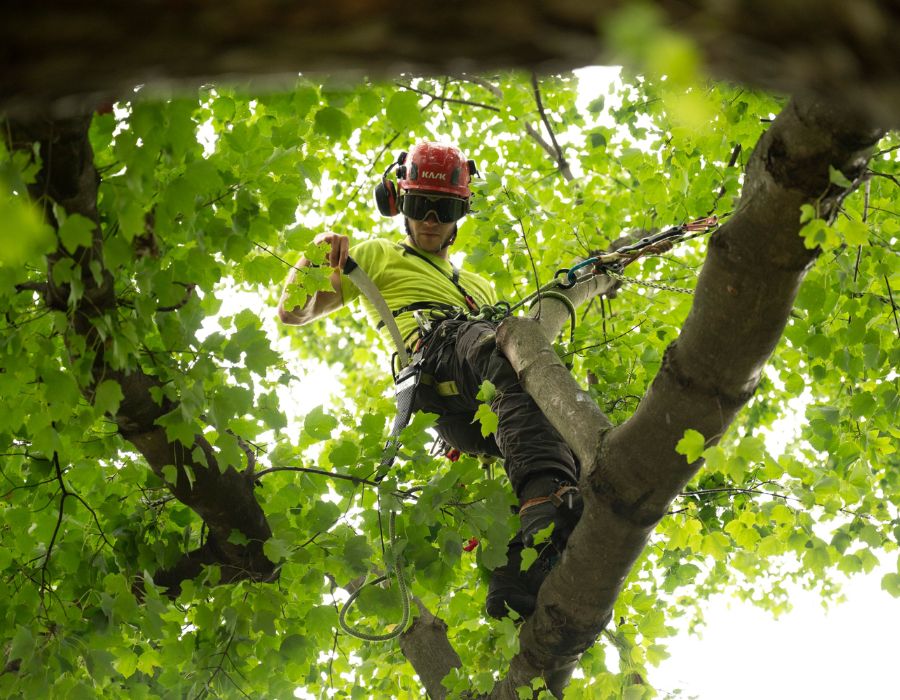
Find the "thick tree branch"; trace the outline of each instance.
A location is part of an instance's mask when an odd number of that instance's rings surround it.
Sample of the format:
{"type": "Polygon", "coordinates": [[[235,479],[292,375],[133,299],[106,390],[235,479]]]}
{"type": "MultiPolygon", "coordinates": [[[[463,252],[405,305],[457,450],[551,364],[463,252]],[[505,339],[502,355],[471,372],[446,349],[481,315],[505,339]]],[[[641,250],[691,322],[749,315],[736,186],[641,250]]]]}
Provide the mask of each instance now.
{"type": "MultiPolygon", "coordinates": [[[[520,631],[521,651],[512,662],[509,676],[497,685],[492,698],[513,698],[515,689],[537,674],[563,679],[607,623],[622,584],[656,524],[702,462],[688,463],[674,448],[688,428],[700,431],[714,445],[757,387],[762,368],[780,338],[800,284],[818,251],[806,249],[798,234],[800,204],[815,202],[826,219],[838,206],[848,191],[829,183],[829,165],[837,168],[852,182],[864,173],[868,155],[882,133],[848,108],[796,99],[779,115],[752,153],[739,209],[713,237],[698,283],[694,303],[679,338],[668,347],[661,370],[631,420],[602,434],[602,442],[592,458],[582,458],[582,491],[585,501],[585,514],[569,541],[560,565],[553,571],[540,591],[537,610],[520,631]]],[[[528,390],[558,429],[579,418],[559,413],[559,396],[541,380],[551,373],[556,381],[566,382],[549,348],[521,323],[506,323],[497,338],[528,390]]],[[[597,439],[570,430],[562,434],[576,444],[597,439]]],[[[560,697],[564,681],[552,691],[560,697]]],[[[596,420],[586,429],[596,431],[596,420]]]]}
{"type": "Polygon", "coordinates": [[[419,600],[415,599],[419,612],[412,624],[401,636],[399,642],[401,650],[420,678],[430,700],[444,700],[447,696],[447,691],[441,681],[454,669],[462,666],[461,660],[449,641],[447,635],[447,626],[444,621],[432,614],[419,600]]]}
{"type": "MultiPolygon", "coordinates": [[[[387,2],[342,0],[326,5],[305,4],[286,11],[277,4],[227,0],[219,4],[212,22],[207,4],[196,0],[173,3],[132,3],[125,9],[110,0],[100,0],[85,6],[51,0],[42,3],[20,4],[0,26],[4,70],[0,77],[0,110],[22,112],[50,107],[71,113],[80,104],[101,102],[97,94],[127,96],[136,83],[168,89],[173,83],[195,86],[211,78],[264,76],[266,83],[292,84],[298,72],[365,70],[370,75],[394,76],[402,70],[436,75],[514,66],[554,70],[571,69],[603,61],[622,62],[623,55],[611,55],[605,35],[624,5],[577,0],[552,4],[535,0],[500,0],[487,6],[472,0],[408,8],[397,14],[387,2]],[[452,27],[452,31],[435,32],[433,27],[452,27]]],[[[878,0],[791,0],[759,0],[755,3],[655,0],[660,23],[692,38],[712,76],[786,93],[840,96],[888,125],[897,125],[900,116],[900,15],[895,4],[878,0]]]]}
{"type": "Polygon", "coordinates": [[[581,463],[586,464],[593,461],[599,449],[603,433],[611,427],[610,421],[602,412],[587,392],[580,387],[539,330],[539,322],[535,320],[511,317],[503,322],[498,330],[498,343],[518,374],[521,381],[532,396],[539,396],[542,409],[573,450],[581,463]]]}
{"type": "MultiPolygon", "coordinates": [[[[554,159],[561,174],[568,183],[574,180],[571,169],[557,140],[543,104],[538,77],[536,73],[532,73],[531,81],[536,104],[541,120],[545,127],[551,140],[552,148],[548,148],[545,142],[541,139],[539,134],[529,132],[545,149],[554,159]]],[[[526,125],[526,129],[530,129],[530,125],[526,125]]]]}

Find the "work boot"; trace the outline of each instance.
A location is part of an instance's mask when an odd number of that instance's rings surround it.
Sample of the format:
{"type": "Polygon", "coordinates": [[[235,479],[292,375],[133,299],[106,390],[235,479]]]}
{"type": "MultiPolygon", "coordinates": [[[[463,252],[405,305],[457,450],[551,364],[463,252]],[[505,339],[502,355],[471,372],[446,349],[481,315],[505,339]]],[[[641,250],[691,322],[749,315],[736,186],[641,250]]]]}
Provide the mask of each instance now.
{"type": "Polygon", "coordinates": [[[520,508],[520,530],[508,544],[507,563],[492,572],[486,601],[486,611],[492,617],[499,619],[509,614],[510,608],[523,617],[531,616],[535,608],[537,594],[544,580],[559,560],[569,537],[583,512],[583,503],[576,487],[569,482],[554,479],[545,491],[545,495],[525,499],[520,508]],[[526,571],[521,571],[522,552],[526,545],[538,549],[538,557],[526,571]],[[536,535],[553,523],[553,530],[550,536],[535,544],[536,535]]]}

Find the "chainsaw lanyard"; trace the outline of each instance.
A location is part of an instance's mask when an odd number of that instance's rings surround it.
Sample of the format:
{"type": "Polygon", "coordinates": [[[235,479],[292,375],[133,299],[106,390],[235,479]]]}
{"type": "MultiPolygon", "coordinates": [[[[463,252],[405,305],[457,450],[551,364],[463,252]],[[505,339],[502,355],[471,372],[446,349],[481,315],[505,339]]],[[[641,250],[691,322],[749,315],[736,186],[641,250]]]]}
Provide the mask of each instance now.
{"type": "Polygon", "coordinates": [[[406,244],[401,243],[397,245],[407,254],[412,255],[422,260],[434,268],[454,285],[461,294],[469,311],[474,311],[478,309],[478,305],[474,298],[459,282],[460,272],[453,264],[448,261],[453,274],[449,274],[434,262],[406,244]]]}

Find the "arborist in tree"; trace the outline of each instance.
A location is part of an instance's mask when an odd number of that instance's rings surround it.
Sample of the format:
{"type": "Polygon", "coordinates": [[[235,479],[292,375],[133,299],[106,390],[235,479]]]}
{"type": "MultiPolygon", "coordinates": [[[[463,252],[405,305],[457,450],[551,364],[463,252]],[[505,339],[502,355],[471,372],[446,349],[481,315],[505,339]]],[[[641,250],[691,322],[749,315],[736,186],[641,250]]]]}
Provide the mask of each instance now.
{"type": "MultiPolygon", "coordinates": [[[[333,311],[361,296],[356,284],[348,283],[348,271],[355,262],[375,284],[397,325],[382,317],[367,294],[360,301],[374,325],[397,327],[412,357],[410,369],[412,409],[437,414],[436,431],[449,446],[465,453],[500,457],[519,502],[520,529],[508,546],[508,563],[492,572],[486,602],[487,614],[500,619],[511,609],[524,616],[532,614],[538,589],[561,553],[583,507],[576,487],[580,469],[570,448],[523,387],[495,341],[496,321],[486,320],[479,310],[497,303],[490,281],[470,271],[457,269],[447,258],[457,235],[457,222],[470,211],[470,180],[477,168],[456,147],[423,141],[399,156],[384,174],[374,193],[380,213],[391,217],[402,213],[406,237],[401,241],[373,239],[351,245],[348,236],[332,232],[320,233],[313,243],[330,246],[326,261],[335,270],[330,278],[332,291],[319,291],[297,307],[285,308],[297,270],[291,270],[279,307],[281,322],[302,325],[333,311]],[[480,403],[476,397],[485,379],[497,389],[489,405],[499,419],[495,435],[483,437],[474,415],[480,403]],[[520,571],[522,549],[535,545],[541,554],[527,572],[520,571]],[[549,540],[536,545],[533,538],[553,524],[549,540]],[[389,176],[396,167],[396,183],[389,176]]],[[[303,257],[296,267],[303,268],[312,264],[303,257]]]]}

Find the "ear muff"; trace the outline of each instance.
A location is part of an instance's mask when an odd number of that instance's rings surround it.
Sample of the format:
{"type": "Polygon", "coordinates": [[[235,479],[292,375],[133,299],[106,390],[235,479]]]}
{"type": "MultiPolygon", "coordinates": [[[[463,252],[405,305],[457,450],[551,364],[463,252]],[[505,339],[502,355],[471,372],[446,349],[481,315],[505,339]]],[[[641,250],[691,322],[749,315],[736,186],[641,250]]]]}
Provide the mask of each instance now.
{"type": "Polygon", "coordinates": [[[393,168],[398,167],[398,177],[405,178],[405,167],[402,165],[406,162],[407,152],[403,151],[398,154],[397,159],[385,170],[380,183],[375,186],[374,193],[377,207],[380,213],[385,216],[396,216],[399,212],[397,187],[394,181],[387,178],[393,168]]]}
{"type": "Polygon", "coordinates": [[[374,194],[377,207],[380,213],[385,216],[396,216],[399,212],[397,191],[395,182],[384,177],[380,183],[375,186],[374,194]]]}

